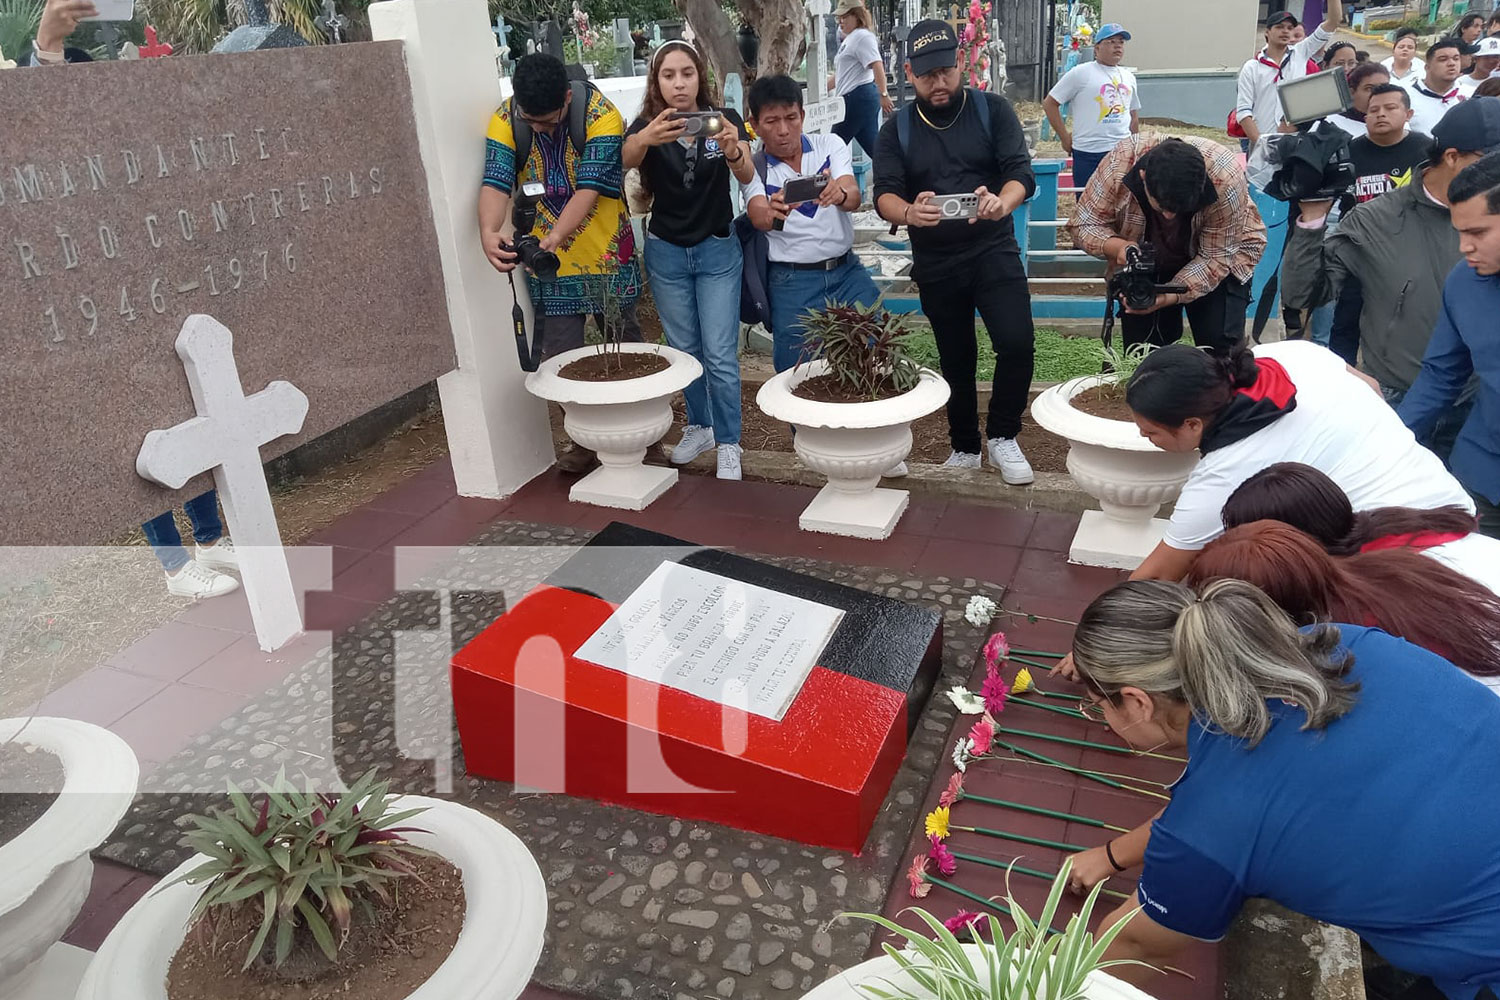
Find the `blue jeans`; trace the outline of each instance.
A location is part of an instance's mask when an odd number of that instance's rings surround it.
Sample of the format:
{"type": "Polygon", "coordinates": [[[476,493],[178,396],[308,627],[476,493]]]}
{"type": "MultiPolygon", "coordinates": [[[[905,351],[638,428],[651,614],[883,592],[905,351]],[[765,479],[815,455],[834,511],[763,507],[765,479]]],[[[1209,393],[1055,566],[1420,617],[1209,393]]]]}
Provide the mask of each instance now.
{"type": "Polygon", "coordinates": [[[874,81],[857,87],[844,96],[844,119],[833,126],[832,132],[848,143],[857,141],[867,157],[873,160],[875,145],[879,129],[881,108],[878,89],[874,81]]]}
{"type": "MultiPolygon", "coordinates": [[[[165,570],[174,574],[188,563],[189,558],[171,511],[167,511],[141,526],[146,539],[165,570]]],[[[206,546],[218,541],[223,536],[223,527],[219,516],[216,490],[210,490],[186,502],[184,508],[191,523],[195,540],[198,544],[206,546]]]]}
{"type": "Polygon", "coordinates": [[[1329,347],[1337,304],[1336,298],[1313,309],[1309,314],[1308,327],[1308,335],[1313,342],[1325,347],[1329,347]]]}
{"type": "Polygon", "coordinates": [[[712,427],[717,444],[739,444],[741,433],[741,397],[738,349],[742,258],[742,247],[734,234],[724,238],[711,236],[694,246],[682,247],[647,233],[645,240],[645,261],[655,301],[668,344],[697,358],[706,372],[684,390],[688,424],[712,427]]]}
{"type": "Polygon", "coordinates": [[[777,373],[795,367],[802,358],[804,348],[801,316],[809,310],[822,309],[829,300],[845,305],[856,303],[867,306],[878,300],[879,293],[869,273],[851,251],[842,265],[831,271],[794,269],[787,264],[771,261],[769,265],[769,289],[773,343],[773,367],[777,373]]]}
{"type": "Polygon", "coordinates": [[[1108,155],[1108,151],[1097,153],[1088,152],[1075,149],[1072,154],[1073,166],[1072,173],[1074,186],[1081,189],[1086,187],[1089,180],[1093,175],[1104,158],[1108,155]]]}

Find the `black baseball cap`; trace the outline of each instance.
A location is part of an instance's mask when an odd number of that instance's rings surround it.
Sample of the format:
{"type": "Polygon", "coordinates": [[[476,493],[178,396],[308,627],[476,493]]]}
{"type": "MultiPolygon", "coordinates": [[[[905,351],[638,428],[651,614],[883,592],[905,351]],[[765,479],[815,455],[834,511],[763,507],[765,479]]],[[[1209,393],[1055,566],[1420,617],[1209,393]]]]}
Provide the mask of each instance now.
{"type": "Polygon", "coordinates": [[[1296,16],[1289,11],[1281,11],[1269,16],[1266,21],[1266,28],[1268,29],[1283,23],[1290,23],[1294,25],[1301,24],[1296,16]]]}
{"type": "Polygon", "coordinates": [[[956,66],[956,50],[959,42],[953,29],[947,22],[936,19],[927,19],[919,22],[911,28],[908,38],[908,61],[915,76],[922,76],[934,70],[956,66]]]}
{"type": "Polygon", "coordinates": [[[1462,152],[1490,153],[1500,148],[1500,98],[1480,97],[1461,102],[1447,111],[1431,132],[1438,150],[1453,149],[1462,152]]]}

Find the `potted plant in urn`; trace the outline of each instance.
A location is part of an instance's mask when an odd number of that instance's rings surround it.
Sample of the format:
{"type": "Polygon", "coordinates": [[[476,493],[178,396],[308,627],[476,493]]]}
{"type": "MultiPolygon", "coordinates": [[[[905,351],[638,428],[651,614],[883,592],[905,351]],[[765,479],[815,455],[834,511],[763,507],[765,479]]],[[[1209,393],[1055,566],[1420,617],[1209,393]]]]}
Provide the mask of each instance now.
{"type": "Polygon", "coordinates": [[[912,447],[911,422],[932,413],[947,403],[950,387],[937,373],[919,366],[905,351],[909,330],[904,319],[879,306],[831,305],[804,314],[805,361],[765,382],[757,394],[757,405],[769,416],[794,425],[794,448],[804,464],[828,477],[828,483],[799,517],[801,529],[873,539],[888,538],[909,503],[908,491],[876,487],[882,475],[904,462],[912,447]]]}
{"type": "Polygon", "coordinates": [[[1101,510],[1085,512],[1070,548],[1070,562],[1121,569],[1135,569],[1162,539],[1166,521],[1155,517],[1162,504],[1175,499],[1199,459],[1195,453],[1166,453],[1142,437],[1125,400],[1125,385],[1151,347],[1141,344],[1117,353],[1105,339],[1105,371],[1098,375],[1079,377],[1043,391],[1032,404],[1032,416],[1041,427],[1070,441],[1066,462],[1069,473],[1078,486],[1099,501],[1101,510]]]}
{"type": "Polygon", "coordinates": [[[66,718],[34,717],[0,720],[0,874],[0,997],[20,996],[38,974],[46,952],[59,941],[82,910],[92,885],[93,863],[89,853],[105,841],[128,809],[138,788],[139,768],[135,755],[123,739],[98,726],[66,718]]]}
{"type": "Polygon", "coordinates": [[[482,814],[451,802],[414,796],[391,796],[372,771],[341,795],[296,790],[281,775],[254,800],[231,787],[229,809],[195,817],[187,840],[199,851],[124,915],[94,958],[77,993],[78,1000],[229,1000],[252,995],[262,1000],[325,1000],[352,995],[377,1000],[513,1000],[526,986],[541,952],[547,909],[545,885],[534,860],[514,834],[482,814]]]}
{"type": "Polygon", "coordinates": [[[624,343],[619,294],[610,271],[596,274],[603,306],[602,343],[557,354],[526,376],[526,389],[537,397],[563,406],[565,429],[575,444],[597,453],[601,466],[572,485],[569,500],[622,509],[642,510],[677,482],[678,470],[644,465],[647,449],[659,442],[672,425],[671,399],[702,375],[702,366],[693,356],[664,344],[624,343]]]}
{"type": "Polygon", "coordinates": [[[1145,966],[1134,960],[1107,961],[1102,957],[1134,912],[1097,937],[1088,930],[1092,913],[1104,883],[1096,885],[1078,911],[1059,932],[1053,925],[1072,868],[1069,860],[1057,875],[1041,912],[1034,920],[1008,892],[1004,902],[989,903],[990,908],[1009,917],[1017,929],[1008,938],[997,917],[961,910],[945,921],[918,907],[908,911],[915,914],[931,934],[908,929],[873,913],[848,915],[877,923],[906,945],[899,950],[888,942],[882,944],[883,955],[838,973],[805,995],[804,1000],[1093,1000],[1151,1000],[1148,994],[1107,974],[1104,970],[1124,965],[1145,966]]]}

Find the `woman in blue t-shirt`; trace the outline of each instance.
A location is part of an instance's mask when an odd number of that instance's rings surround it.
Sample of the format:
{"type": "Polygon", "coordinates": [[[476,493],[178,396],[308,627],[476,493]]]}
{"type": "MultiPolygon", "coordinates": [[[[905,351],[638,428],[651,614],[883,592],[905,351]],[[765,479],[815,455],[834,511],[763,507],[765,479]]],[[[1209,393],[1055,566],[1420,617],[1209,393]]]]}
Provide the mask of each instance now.
{"type": "MultiPolygon", "coordinates": [[[[1263,592],[1241,581],[1216,580],[1198,593],[1179,583],[1143,580],[1120,584],[1091,603],[1074,634],[1073,657],[1086,694],[1085,709],[1137,749],[1186,748],[1188,763],[1169,804],[1153,823],[1098,850],[1114,871],[1141,865],[1139,912],[1112,946],[1108,958],[1135,958],[1160,967],[1191,940],[1223,937],[1247,896],[1265,897],[1313,918],[1352,929],[1394,966],[1429,979],[1449,997],[1470,1000],[1500,988],[1500,795],[1494,768],[1500,757],[1500,701],[1438,656],[1379,631],[1350,625],[1296,627],[1263,592]]],[[[1075,889],[1099,880],[1090,859],[1080,854],[1075,889]]],[[[1156,973],[1123,966],[1112,973],[1145,984],[1156,973]]],[[[1123,905],[1106,925],[1135,909],[1135,901],[1123,905]]]]}

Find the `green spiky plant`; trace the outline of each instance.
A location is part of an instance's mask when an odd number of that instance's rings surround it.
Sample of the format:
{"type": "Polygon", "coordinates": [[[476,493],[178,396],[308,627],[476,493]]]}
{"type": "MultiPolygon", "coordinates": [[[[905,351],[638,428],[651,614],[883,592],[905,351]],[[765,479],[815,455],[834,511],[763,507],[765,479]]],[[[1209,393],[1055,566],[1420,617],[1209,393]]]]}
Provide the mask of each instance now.
{"type": "Polygon", "coordinates": [[[24,64],[30,55],[31,46],[39,25],[44,6],[42,0],[0,0],[0,53],[19,64],[24,64]]]}
{"type": "Polygon", "coordinates": [[[1135,910],[1096,938],[1089,930],[1090,918],[1104,883],[1096,884],[1079,910],[1060,933],[1051,927],[1072,870],[1068,860],[1055,878],[1041,914],[1033,921],[1007,889],[1005,906],[1017,928],[1008,939],[998,919],[990,915],[968,925],[978,942],[967,947],[932,914],[918,907],[912,910],[934,934],[931,938],[876,914],[848,914],[874,922],[905,940],[907,947],[899,950],[887,941],[882,949],[896,963],[902,976],[881,981],[883,986],[860,984],[857,988],[874,1000],[1080,1000],[1090,972],[1125,965],[1151,967],[1134,960],[1103,960],[1104,953],[1139,911],[1135,910]]]}
{"type": "Polygon", "coordinates": [[[373,769],[340,796],[296,790],[281,771],[272,785],[261,782],[258,805],[231,784],[229,791],[231,808],[189,818],[196,828],[186,835],[191,846],[209,859],[172,882],[206,886],[189,917],[190,926],[216,936],[219,927],[248,908],[259,913],[258,927],[244,959],[243,970],[259,962],[279,970],[297,946],[310,938],[328,962],[335,963],[350,934],[356,911],[369,920],[375,918],[373,899],[389,906],[401,878],[413,876],[412,859],[433,855],[401,837],[417,829],[397,825],[423,811],[419,808],[392,813],[388,782],[378,781],[373,769]]]}
{"type": "Polygon", "coordinates": [[[909,391],[919,383],[922,368],[910,355],[912,332],[905,317],[894,314],[877,303],[867,307],[856,303],[846,305],[829,302],[822,310],[812,309],[803,314],[804,344],[802,363],[820,359],[827,363],[829,372],[840,386],[864,399],[874,400],[909,391]]]}

